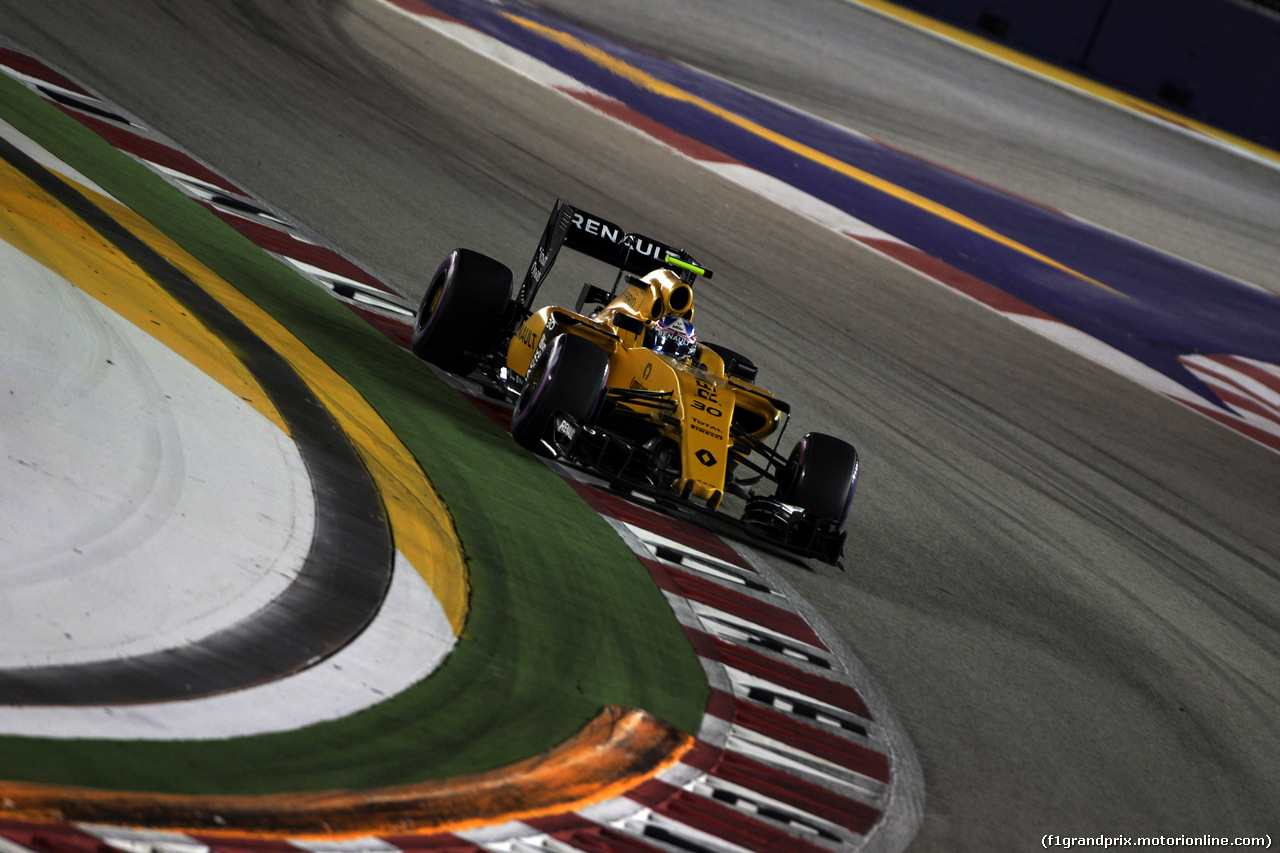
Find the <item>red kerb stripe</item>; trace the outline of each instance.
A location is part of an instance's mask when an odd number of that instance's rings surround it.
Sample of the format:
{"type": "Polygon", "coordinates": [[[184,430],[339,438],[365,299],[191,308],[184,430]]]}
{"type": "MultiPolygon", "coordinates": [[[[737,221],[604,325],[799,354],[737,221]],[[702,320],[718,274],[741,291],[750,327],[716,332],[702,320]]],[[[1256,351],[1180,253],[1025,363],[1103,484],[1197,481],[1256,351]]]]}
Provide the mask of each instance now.
{"type": "Polygon", "coordinates": [[[1227,355],[1214,355],[1207,358],[1246,375],[1280,394],[1280,376],[1238,357],[1227,355]]]}
{"type": "Polygon", "coordinates": [[[741,569],[755,573],[721,538],[710,532],[632,503],[620,497],[584,484],[570,482],[591,506],[601,513],[651,531],[741,569]]]}
{"type": "MultiPolygon", "coordinates": [[[[1227,403],[1239,412],[1247,412],[1270,421],[1277,422],[1277,410],[1267,406],[1256,398],[1238,390],[1238,385],[1232,382],[1232,388],[1218,386],[1214,388],[1215,392],[1222,401],[1227,403]]],[[[1215,381],[1228,382],[1231,380],[1221,379],[1215,381]]],[[[1213,386],[1215,383],[1205,383],[1213,386]]]]}
{"type": "Polygon", "coordinates": [[[111,123],[83,113],[64,109],[69,115],[119,149],[148,161],[235,193],[249,197],[246,192],[184,153],[170,146],[141,136],[111,123]]]}
{"type": "Polygon", "coordinates": [[[664,853],[661,850],[635,838],[608,827],[601,827],[601,829],[576,833],[565,839],[569,843],[587,853],[664,853]]]}
{"type": "Polygon", "coordinates": [[[414,14],[460,24],[464,23],[460,19],[441,11],[421,0],[388,0],[394,5],[414,14]]]}
{"type": "Polygon", "coordinates": [[[1238,419],[1234,416],[1228,415],[1209,405],[1203,405],[1174,397],[1169,397],[1176,401],[1195,410],[1232,429],[1276,451],[1280,451],[1280,437],[1238,419]]]}
{"type": "Polygon", "coordinates": [[[411,327],[408,323],[356,305],[346,304],[349,308],[379,332],[401,347],[408,348],[411,342],[411,327]]]}
{"type": "Polygon", "coordinates": [[[0,47],[0,62],[20,73],[33,78],[56,85],[62,88],[90,98],[96,97],[77,84],[38,60],[25,54],[5,48],[0,47]]]}
{"type": "Polygon", "coordinates": [[[792,690],[802,695],[808,696],[867,719],[872,719],[869,710],[856,690],[851,686],[812,674],[783,662],[777,661],[762,654],[710,636],[711,640],[722,663],[792,690]]]}
{"type": "Polygon", "coordinates": [[[829,853],[828,849],[791,835],[771,824],[765,823],[744,812],[715,801],[668,785],[672,795],[653,811],[659,814],[750,850],[765,853],[788,851],[795,853],[829,853]]]}
{"type": "Polygon", "coordinates": [[[345,277],[385,292],[400,295],[389,287],[360,268],[332,249],[299,239],[284,231],[206,205],[225,222],[260,247],[276,253],[311,265],[328,272],[345,277]]]}
{"type": "Polygon", "coordinates": [[[667,571],[675,583],[678,592],[685,597],[704,603],[758,625],[822,649],[827,648],[813,629],[797,614],[774,605],[759,601],[725,586],[697,576],[682,570],[668,567],[667,571]]]}
{"type": "Polygon", "coordinates": [[[890,781],[889,761],[886,755],[827,731],[800,722],[779,712],[747,702],[738,702],[733,725],[756,732],[809,754],[886,784],[890,781]]]}
{"type": "Polygon", "coordinates": [[[715,777],[757,792],[859,834],[866,834],[882,816],[881,811],[864,803],[846,797],[782,772],[763,763],[737,753],[725,752],[719,764],[711,773],[715,777]]]}
{"type": "Polygon", "coordinates": [[[75,828],[69,824],[35,824],[9,820],[0,820],[0,838],[4,838],[40,853],[115,853],[114,849],[107,845],[99,839],[75,828]]]}

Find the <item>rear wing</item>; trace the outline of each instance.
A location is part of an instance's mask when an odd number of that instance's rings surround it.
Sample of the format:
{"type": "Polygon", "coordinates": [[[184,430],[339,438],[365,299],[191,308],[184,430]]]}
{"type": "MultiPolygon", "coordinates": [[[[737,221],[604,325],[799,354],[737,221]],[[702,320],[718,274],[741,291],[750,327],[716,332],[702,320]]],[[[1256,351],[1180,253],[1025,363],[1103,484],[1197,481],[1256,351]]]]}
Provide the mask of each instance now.
{"type": "Polygon", "coordinates": [[[526,312],[530,310],[537,293],[550,270],[562,245],[619,269],[613,291],[626,273],[641,276],[661,267],[669,268],[690,284],[698,275],[709,279],[714,275],[685,251],[637,233],[625,233],[619,226],[557,199],[516,298],[517,302],[526,312]]]}

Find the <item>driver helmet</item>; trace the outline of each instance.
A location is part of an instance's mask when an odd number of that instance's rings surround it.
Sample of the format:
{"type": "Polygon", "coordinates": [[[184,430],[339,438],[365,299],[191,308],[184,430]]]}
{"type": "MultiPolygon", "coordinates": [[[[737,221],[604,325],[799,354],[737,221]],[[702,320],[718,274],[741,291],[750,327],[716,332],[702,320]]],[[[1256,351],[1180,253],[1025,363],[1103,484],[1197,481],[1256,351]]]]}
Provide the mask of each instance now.
{"type": "Polygon", "coordinates": [[[677,315],[666,315],[655,322],[646,330],[645,345],[656,352],[680,359],[687,359],[695,354],[697,347],[697,338],[695,330],[691,322],[677,315]]]}

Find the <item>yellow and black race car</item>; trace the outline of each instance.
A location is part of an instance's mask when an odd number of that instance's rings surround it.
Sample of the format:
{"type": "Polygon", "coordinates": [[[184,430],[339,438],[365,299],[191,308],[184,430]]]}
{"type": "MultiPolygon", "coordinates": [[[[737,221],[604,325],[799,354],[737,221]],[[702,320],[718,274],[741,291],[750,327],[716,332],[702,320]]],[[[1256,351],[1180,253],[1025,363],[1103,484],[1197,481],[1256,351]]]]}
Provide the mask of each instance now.
{"type": "Polygon", "coordinates": [[[716,344],[696,340],[692,283],[713,276],[688,253],[639,234],[625,233],[612,223],[557,200],[527,273],[513,299],[513,274],[504,264],[477,252],[458,248],[448,255],[433,276],[416,315],[411,348],[421,358],[457,375],[472,373],[493,392],[513,402],[511,429],[515,441],[537,453],[569,462],[604,477],[616,487],[670,497],[687,506],[716,511],[728,493],[744,500],[740,521],[752,531],[795,553],[838,564],[845,538],[844,526],[856,486],[859,462],[854,446],[830,435],[808,432],[785,457],[777,449],[790,414],[789,405],[754,383],[757,368],[749,359],[716,344]],[[611,290],[585,284],[573,310],[559,306],[531,307],[562,246],[617,268],[611,290]],[[773,485],[770,495],[754,491],[763,480],[773,485]]]}

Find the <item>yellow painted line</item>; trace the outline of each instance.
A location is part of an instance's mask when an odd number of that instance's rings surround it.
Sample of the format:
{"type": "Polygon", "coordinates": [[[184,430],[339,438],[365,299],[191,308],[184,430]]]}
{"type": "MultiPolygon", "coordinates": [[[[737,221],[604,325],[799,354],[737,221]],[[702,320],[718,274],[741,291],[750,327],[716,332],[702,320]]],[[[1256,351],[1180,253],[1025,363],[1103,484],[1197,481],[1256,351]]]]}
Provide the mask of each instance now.
{"type": "Polygon", "coordinates": [[[1120,296],[1125,294],[931,199],[913,192],[799,142],[653,76],[569,34],[511,13],[502,13],[511,21],[579,54],[617,76],[658,95],[697,107],[779,147],[893,197],[1097,287],[1120,296]]]}
{"type": "Polygon", "coordinates": [[[72,283],[172,349],[288,433],[287,426],[266,393],[221,339],[202,326],[168,293],[144,274],[130,259],[43,192],[8,163],[0,159],[0,201],[4,214],[0,219],[0,237],[72,283]]]}
{"type": "Polygon", "coordinates": [[[1102,84],[1053,64],[1028,55],[1008,46],[885,0],[844,0],[852,5],[859,6],[961,45],[1124,108],[1152,116],[1242,149],[1256,156],[1280,164],[1280,152],[1183,115],[1143,99],[1102,84]]]}
{"type": "MultiPolygon", "coordinates": [[[[271,316],[130,209],[81,185],[78,189],[208,292],[286,359],[330,411],[361,454],[383,497],[397,547],[427,582],[444,609],[455,635],[461,635],[469,605],[469,584],[464,556],[450,515],[412,454],[361,395],[271,316]]],[[[287,432],[286,426],[268,397],[225,343],[197,321],[180,304],[129,259],[6,162],[0,161],[0,237],[96,298],[165,344],[258,410],[287,432]]]]}

